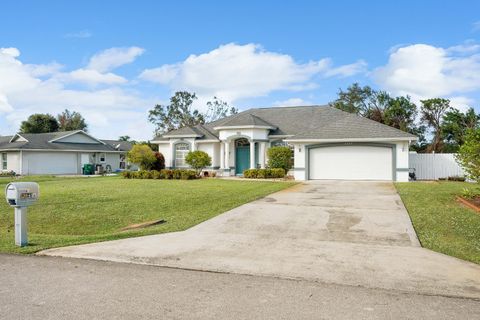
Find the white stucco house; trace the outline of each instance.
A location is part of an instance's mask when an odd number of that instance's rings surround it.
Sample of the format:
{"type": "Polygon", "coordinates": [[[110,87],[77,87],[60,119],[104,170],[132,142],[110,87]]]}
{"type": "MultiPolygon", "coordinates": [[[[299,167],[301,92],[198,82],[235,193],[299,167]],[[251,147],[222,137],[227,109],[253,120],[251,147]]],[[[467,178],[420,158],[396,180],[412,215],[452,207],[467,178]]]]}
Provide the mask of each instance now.
{"type": "Polygon", "coordinates": [[[159,151],[164,155],[167,168],[186,168],[185,155],[192,150],[201,150],[206,152],[212,157],[212,167],[208,170],[216,170],[221,175],[226,176],[241,175],[246,168],[264,168],[267,162],[266,150],[272,146],[283,145],[292,147],[294,156],[293,174],[296,180],[324,179],[408,181],[409,157],[409,144],[418,137],[405,132],[356,115],[326,106],[303,106],[296,107],[262,108],[251,109],[207,124],[181,128],[156,137],[152,142],[159,145],[159,151]]]}
{"type": "Polygon", "coordinates": [[[57,174],[82,174],[83,164],[101,165],[104,169],[111,168],[112,172],[126,168],[126,154],[132,147],[129,142],[110,140],[100,140],[83,131],[73,131],[35,134],[27,134],[19,133],[12,136],[0,136],[0,171],[12,171],[20,175],[57,174]]]}

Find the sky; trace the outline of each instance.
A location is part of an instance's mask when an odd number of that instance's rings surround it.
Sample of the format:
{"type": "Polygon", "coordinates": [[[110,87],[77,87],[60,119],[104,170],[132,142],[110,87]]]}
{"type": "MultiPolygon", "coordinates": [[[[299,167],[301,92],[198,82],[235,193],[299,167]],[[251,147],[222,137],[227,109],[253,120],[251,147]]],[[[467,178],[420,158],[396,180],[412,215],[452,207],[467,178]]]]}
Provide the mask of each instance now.
{"type": "Polygon", "coordinates": [[[196,109],[204,110],[206,102],[215,96],[242,110],[259,107],[326,104],[335,99],[339,89],[356,82],[397,95],[410,95],[414,101],[435,97],[449,98],[453,106],[461,110],[473,107],[480,113],[480,1],[300,1],[177,1],[26,1],[19,0],[2,3],[0,13],[0,135],[10,135],[18,131],[20,123],[33,113],[48,113],[55,115],[66,109],[80,112],[86,119],[91,133],[98,138],[114,139],[125,134],[140,141],[153,138],[154,127],[147,121],[148,111],[157,104],[167,104],[171,95],[179,89],[197,93],[196,109]]]}

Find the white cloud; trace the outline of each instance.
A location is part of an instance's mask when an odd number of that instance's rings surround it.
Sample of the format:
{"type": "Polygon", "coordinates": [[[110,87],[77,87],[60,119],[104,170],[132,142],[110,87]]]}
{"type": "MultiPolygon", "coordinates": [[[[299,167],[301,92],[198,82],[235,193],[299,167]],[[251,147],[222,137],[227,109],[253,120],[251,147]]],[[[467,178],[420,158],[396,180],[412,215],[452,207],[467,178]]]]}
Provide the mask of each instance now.
{"type": "Polygon", "coordinates": [[[326,77],[331,76],[349,76],[362,71],[363,61],[355,64],[333,68],[330,59],[322,59],[305,63],[298,63],[289,55],[266,51],[261,46],[254,44],[239,45],[231,43],[219,47],[207,53],[189,56],[186,60],[175,64],[163,65],[159,67],[145,70],[141,74],[139,78],[165,85],[175,90],[184,89],[194,91],[200,96],[217,96],[231,102],[239,99],[262,96],[278,90],[306,90],[316,87],[315,77],[320,76],[326,77]]]}
{"type": "Polygon", "coordinates": [[[373,78],[382,88],[399,95],[409,95],[416,100],[437,97],[455,97],[462,96],[466,93],[480,89],[480,55],[478,51],[480,47],[472,43],[445,49],[424,44],[416,44],[398,48],[391,53],[387,64],[374,70],[373,78]]]}
{"type": "Polygon", "coordinates": [[[474,100],[470,98],[462,96],[452,96],[454,97],[449,97],[450,102],[450,106],[451,106],[463,112],[468,110],[470,106],[471,107],[472,107],[474,103],[474,100]]]}
{"type": "Polygon", "coordinates": [[[2,112],[4,113],[13,111],[13,107],[10,105],[6,96],[0,93],[0,115],[2,112]]]}
{"type": "Polygon", "coordinates": [[[132,62],[139,56],[143,54],[145,50],[139,47],[120,47],[118,48],[113,48],[107,49],[91,57],[87,67],[88,69],[92,69],[103,73],[114,69],[118,67],[132,62]]]}
{"type": "Polygon", "coordinates": [[[146,107],[154,105],[154,101],[140,97],[129,87],[117,87],[116,84],[126,82],[124,78],[108,73],[103,74],[95,70],[79,69],[66,74],[58,71],[60,67],[55,63],[43,65],[23,64],[19,58],[20,53],[18,49],[10,48],[8,49],[0,49],[0,134],[11,134],[17,131],[21,121],[26,119],[31,113],[50,113],[55,115],[66,108],[80,112],[86,119],[93,134],[103,138],[115,138],[121,135],[127,134],[138,139],[145,139],[151,136],[153,129],[147,122],[146,107]],[[69,83],[75,75],[78,81],[101,82],[107,86],[100,89],[69,87],[69,83]],[[137,126],[141,121],[144,126],[137,126]]]}
{"type": "Polygon", "coordinates": [[[64,75],[66,80],[68,81],[81,82],[89,84],[120,84],[128,82],[126,79],[120,76],[113,73],[101,73],[96,70],[88,69],[78,69],[64,75]]]}
{"type": "Polygon", "coordinates": [[[279,101],[277,101],[273,102],[272,107],[283,107],[296,106],[300,106],[311,105],[311,102],[305,100],[301,98],[290,98],[290,99],[279,101]]]}
{"type": "Polygon", "coordinates": [[[356,62],[331,69],[326,72],[326,76],[330,76],[349,77],[357,74],[366,72],[367,70],[367,64],[364,60],[360,60],[356,62]]]}

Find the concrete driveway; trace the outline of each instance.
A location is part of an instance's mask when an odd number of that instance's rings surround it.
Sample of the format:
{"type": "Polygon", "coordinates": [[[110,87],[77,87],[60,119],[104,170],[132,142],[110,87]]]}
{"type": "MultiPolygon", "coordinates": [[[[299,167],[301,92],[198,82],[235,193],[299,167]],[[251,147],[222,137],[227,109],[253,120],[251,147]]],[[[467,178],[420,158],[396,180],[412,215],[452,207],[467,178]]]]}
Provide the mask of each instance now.
{"type": "Polygon", "coordinates": [[[47,250],[39,254],[44,255],[116,261],[198,270],[272,276],[286,278],[304,279],[329,283],[408,291],[427,294],[480,298],[480,266],[421,248],[403,204],[391,182],[377,182],[320,181],[304,183],[234,209],[185,231],[174,233],[149,236],[47,250]]]}

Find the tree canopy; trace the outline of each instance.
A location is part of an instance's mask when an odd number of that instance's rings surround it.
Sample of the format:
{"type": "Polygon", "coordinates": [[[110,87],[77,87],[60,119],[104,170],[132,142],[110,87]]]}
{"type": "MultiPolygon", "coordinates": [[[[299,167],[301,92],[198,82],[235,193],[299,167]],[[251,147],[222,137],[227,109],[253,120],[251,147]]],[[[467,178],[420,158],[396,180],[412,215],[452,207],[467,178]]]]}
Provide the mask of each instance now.
{"type": "Polygon", "coordinates": [[[85,120],[82,115],[78,112],[65,109],[62,113],[58,114],[56,118],[50,114],[33,114],[28,117],[28,119],[22,122],[20,128],[20,133],[45,133],[63,131],[82,130],[87,131],[87,125],[85,120]]]}
{"type": "Polygon", "coordinates": [[[214,121],[218,119],[239,112],[236,108],[229,106],[226,102],[214,97],[213,101],[207,102],[207,112],[202,112],[194,108],[193,105],[197,98],[196,94],[185,91],[177,91],[170,99],[170,104],[166,105],[157,104],[153,109],[149,110],[148,120],[155,125],[155,133],[160,134],[186,126],[193,126],[204,123],[214,121]]]}
{"type": "Polygon", "coordinates": [[[477,114],[473,108],[469,108],[465,113],[451,107],[449,99],[436,98],[421,100],[419,109],[409,96],[392,96],[384,91],[377,91],[368,86],[361,86],[355,82],[345,90],[339,90],[337,99],[330,103],[330,106],[365,117],[370,119],[413,134],[420,138],[417,143],[412,145],[412,149],[419,151],[434,152],[457,152],[460,146],[464,144],[466,132],[470,129],[474,129],[480,127],[480,114],[477,114]]]}
{"type": "Polygon", "coordinates": [[[438,98],[432,98],[434,99],[421,100],[422,105],[421,108],[421,121],[431,128],[432,132],[434,136],[431,144],[428,149],[430,151],[437,152],[441,152],[443,147],[442,136],[442,120],[445,114],[450,108],[450,102],[448,99],[438,98]]]}
{"type": "Polygon", "coordinates": [[[458,161],[466,171],[469,178],[480,183],[480,128],[477,127],[476,129],[468,129],[465,136],[465,142],[459,149],[458,153],[456,157],[458,161]]]}
{"type": "Polygon", "coordinates": [[[137,164],[141,170],[150,170],[157,160],[157,158],[154,152],[151,148],[146,145],[134,145],[127,155],[128,160],[132,163],[137,164]]]}
{"type": "Polygon", "coordinates": [[[67,131],[80,130],[87,131],[87,124],[85,120],[81,114],[75,111],[71,111],[67,109],[65,109],[62,113],[58,114],[57,118],[59,125],[59,131],[67,131]]]}
{"type": "Polygon", "coordinates": [[[22,122],[20,128],[20,133],[44,133],[55,132],[59,130],[59,125],[57,119],[53,116],[49,114],[33,114],[28,117],[28,119],[22,122]]]}

